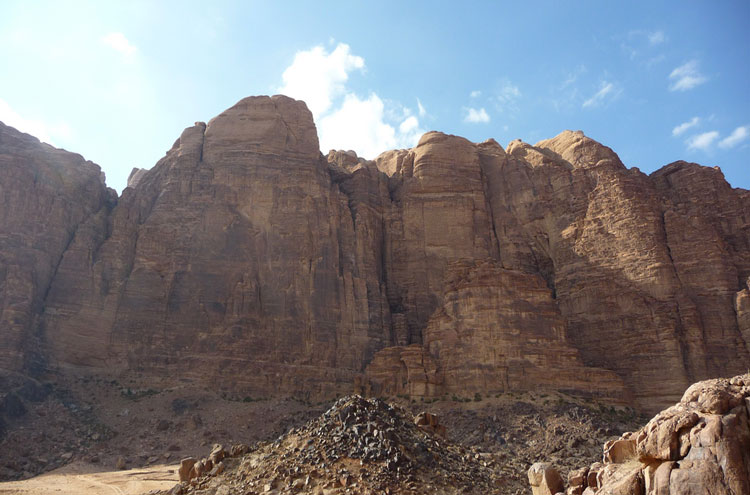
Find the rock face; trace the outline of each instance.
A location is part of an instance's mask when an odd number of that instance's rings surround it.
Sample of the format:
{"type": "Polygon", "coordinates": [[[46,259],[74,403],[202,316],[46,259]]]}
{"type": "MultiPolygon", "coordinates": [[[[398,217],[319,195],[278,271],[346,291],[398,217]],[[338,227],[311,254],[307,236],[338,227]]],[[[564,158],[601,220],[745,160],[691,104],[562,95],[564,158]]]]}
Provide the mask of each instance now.
{"type": "Polygon", "coordinates": [[[406,394],[420,396],[438,395],[442,393],[458,394],[495,393],[510,390],[529,390],[537,387],[612,397],[625,394],[622,382],[616,374],[608,370],[586,367],[581,360],[579,354],[567,341],[565,323],[548,287],[540,276],[503,268],[494,260],[478,261],[456,261],[446,267],[443,285],[443,304],[435,310],[424,332],[424,345],[385,349],[378,353],[368,369],[374,387],[370,392],[380,395],[406,394]],[[394,361],[403,363],[400,368],[391,366],[394,361]]]}
{"type": "Polygon", "coordinates": [[[117,204],[105,188],[94,165],[4,128],[0,138],[0,197],[5,205],[0,230],[1,332],[12,344],[0,350],[0,367],[27,372],[53,370],[119,375],[123,373],[166,384],[184,380],[252,395],[296,394],[326,397],[355,388],[370,393],[430,396],[548,388],[592,396],[632,399],[643,409],[655,409],[676,398],[695,379],[736,373],[750,366],[750,295],[750,192],[731,188],[718,170],[678,161],[649,176],[625,167],[613,151],[575,131],[532,145],[514,141],[505,150],[493,140],[478,144],[437,132],[426,133],[414,149],[389,151],[370,163],[349,152],[320,153],[314,123],[304,103],[276,96],[246,98],[211,121],[187,128],[164,158],[148,171],[134,170],[117,204]]]}
{"type": "Polygon", "coordinates": [[[604,448],[604,465],[594,466],[588,472],[596,471],[596,477],[572,477],[568,493],[630,494],[658,495],[663,494],[706,494],[737,495],[750,493],[750,375],[746,374],[729,379],[710,380],[694,384],[685,393],[680,402],[656,415],[645,427],[634,433],[627,433],[618,440],[607,443],[604,448]]]}
{"type": "Polygon", "coordinates": [[[750,193],[730,188],[719,171],[678,161],[648,176],[635,169],[626,169],[614,152],[579,133],[569,131],[533,146],[514,140],[505,151],[492,141],[474,145],[458,138],[431,133],[425,136],[415,150],[386,153],[377,159],[378,167],[389,175],[396,221],[388,228],[393,253],[387,273],[400,292],[388,291],[399,344],[421,341],[423,345],[381,350],[367,370],[373,389],[434,393],[462,390],[525,388],[576,379],[558,370],[582,370],[576,362],[586,364],[585,382],[604,384],[598,393],[614,390],[599,368],[616,372],[642,409],[653,410],[677,399],[681,390],[697,378],[740,372],[748,363],[746,293],[738,289],[747,276],[750,233],[750,193]],[[423,146],[433,147],[436,140],[445,142],[445,160],[417,161],[423,146]],[[458,273],[446,276],[446,266],[460,261],[458,273]],[[418,254],[421,250],[425,261],[420,268],[418,254]],[[410,317],[398,317],[401,307],[410,317]],[[440,353],[444,341],[450,351],[440,353]],[[687,235],[683,225],[694,225],[687,235]],[[403,242],[397,235],[408,231],[403,242]],[[482,271],[496,274],[481,277],[482,271]]]}
{"type": "Polygon", "coordinates": [[[89,224],[89,238],[79,236],[64,257],[48,297],[44,329],[51,359],[62,366],[135,370],[158,377],[166,375],[266,394],[298,392],[329,396],[353,379],[375,352],[389,343],[385,296],[379,273],[379,257],[355,235],[358,227],[348,204],[350,199],[333,180],[319,148],[312,116],[304,104],[285,97],[247,98],[209,122],[186,129],[167,155],[138,181],[136,188],[127,188],[106,224],[89,224]],[[81,267],[79,252],[94,244],[99,246],[95,262],[81,267]]]}
{"type": "Polygon", "coordinates": [[[39,357],[35,351],[38,319],[44,308],[47,291],[63,257],[81,224],[87,219],[98,214],[105,216],[114,202],[114,191],[106,190],[100,168],[78,155],[54,148],[0,123],[0,343],[0,369],[18,370],[34,364],[35,359],[39,357]]]}

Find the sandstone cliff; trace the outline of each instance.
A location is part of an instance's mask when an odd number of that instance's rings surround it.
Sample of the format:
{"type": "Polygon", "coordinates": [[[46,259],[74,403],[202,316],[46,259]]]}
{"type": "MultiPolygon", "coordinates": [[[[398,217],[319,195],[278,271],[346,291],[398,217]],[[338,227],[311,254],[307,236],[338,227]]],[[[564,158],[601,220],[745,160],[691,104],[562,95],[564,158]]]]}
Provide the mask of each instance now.
{"type": "MultiPolygon", "coordinates": [[[[425,251],[430,275],[408,283],[419,274],[419,255],[391,260],[388,273],[403,274],[405,282],[393,284],[410,299],[407,335],[423,336],[421,355],[413,348],[381,351],[367,370],[373,387],[398,388],[391,377],[399,369],[410,377],[405,383],[430,383],[429,390],[489,391],[545,385],[545,375],[562,387],[565,379],[556,369],[567,369],[591,383],[608,383],[598,369],[615,371],[642,408],[652,410],[679,397],[680,391],[697,378],[740,372],[748,362],[745,292],[739,291],[748,273],[747,258],[750,236],[750,193],[730,188],[719,171],[678,161],[647,177],[636,169],[626,169],[614,152],[580,133],[568,131],[533,146],[514,140],[505,151],[492,141],[475,145],[450,136],[426,135],[414,151],[384,154],[376,162],[390,177],[392,188],[403,193],[393,201],[399,220],[411,224],[405,246],[392,252],[425,251]],[[487,288],[477,299],[483,303],[494,298],[498,301],[485,310],[470,304],[478,289],[456,298],[458,276],[443,279],[446,263],[463,260],[466,276],[486,256],[503,269],[544,278],[552,304],[550,311],[537,307],[530,311],[538,321],[525,317],[518,303],[535,299],[536,288],[517,275],[488,277],[497,287],[493,296],[487,288]],[[422,170],[420,187],[405,188],[417,177],[416,157],[429,153],[419,150],[441,139],[452,152],[440,153],[458,166],[435,173],[434,179],[422,170]],[[478,364],[486,378],[465,379],[478,364]],[[448,334],[453,341],[447,353],[439,351],[448,334]],[[464,191],[461,200],[446,191],[464,191]],[[503,339],[500,335],[517,333],[520,338],[503,339]],[[579,358],[587,367],[585,372],[575,364],[579,358]],[[441,181],[455,183],[440,191],[441,181]],[[468,190],[480,195],[467,200],[468,190]],[[505,377],[515,375],[512,386],[505,377]],[[424,189],[431,193],[424,202],[424,189]]],[[[439,170],[440,160],[426,163],[439,170]]],[[[401,231],[390,227],[389,236],[401,231]]]]}
{"type": "Polygon", "coordinates": [[[356,234],[369,225],[359,225],[349,206],[350,198],[340,190],[320,152],[312,116],[303,103],[284,97],[247,98],[209,122],[186,129],[167,155],[121,196],[118,206],[105,223],[87,225],[87,236],[78,236],[64,258],[50,290],[43,324],[51,360],[60,366],[139,371],[149,376],[188,379],[265,395],[280,392],[331,395],[349,383],[376,351],[388,344],[389,324],[379,257],[367,243],[372,239],[356,234]],[[78,253],[93,244],[99,246],[94,263],[81,265],[78,253]]]}
{"type": "MultiPolygon", "coordinates": [[[[56,149],[0,123],[0,343],[0,369],[15,370],[37,366],[40,356],[37,352],[37,319],[44,309],[47,293],[64,254],[68,249],[80,225],[96,214],[105,217],[116,198],[115,192],[106,189],[100,168],[79,155],[56,149]]],[[[88,246],[90,253],[96,246],[88,246]]]]}
{"type": "Polygon", "coordinates": [[[37,223],[27,208],[4,208],[0,240],[28,231],[25,244],[0,244],[2,276],[24,267],[50,266],[26,288],[3,284],[1,333],[16,340],[2,351],[2,367],[20,370],[33,347],[49,369],[134,376],[170,384],[182,379],[254,395],[296,394],[326,396],[356,388],[374,393],[426,395],[552,388],[592,395],[635,399],[640,407],[652,410],[674,400],[695,379],[737,373],[750,365],[750,297],[745,283],[750,275],[750,192],[731,188],[718,170],[678,161],[650,175],[626,168],[611,149],[570,130],[533,146],[515,140],[505,149],[492,140],[479,144],[437,132],[426,133],[414,149],[389,151],[370,163],[347,151],[320,155],[314,122],[304,103],[276,96],[246,98],[211,121],[187,128],[164,158],[148,171],[136,170],[115,206],[95,172],[81,173],[64,151],[46,159],[38,142],[27,145],[23,156],[0,140],[1,184],[25,170],[49,168],[76,178],[35,189],[31,179],[0,191],[6,205],[15,196],[45,205],[63,196],[72,212],[37,223]],[[39,246],[51,246],[43,264],[32,259],[39,246]]]}

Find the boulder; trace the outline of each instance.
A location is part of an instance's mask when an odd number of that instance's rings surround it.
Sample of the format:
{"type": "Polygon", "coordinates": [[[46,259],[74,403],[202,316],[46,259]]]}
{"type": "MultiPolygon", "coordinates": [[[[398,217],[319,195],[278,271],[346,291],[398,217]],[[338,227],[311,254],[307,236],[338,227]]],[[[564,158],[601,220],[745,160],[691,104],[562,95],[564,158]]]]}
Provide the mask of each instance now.
{"type": "Polygon", "coordinates": [[[438,435],[445,438],[446,433],[446,429],[445,425],[440,424],[438,416],[427,412],[420,412],[415,418],[415,424],[424,430],[438,435]]]}
{"type": "Polygon", "coordinates": [[[623,437],[617,440],[608,441],[604,446],[603,461],[605,463],[623,463],[633,459],[636,457],[636,445],[635,441],[627,437],[627,435],[623,435],[623,437]]]}
{"type": "Polygon", "coordinates": [[[564,483],[562,478],[557,470],[547,463],[535,463],[528,469],[528,477],[532,490],[533,495],[555,495],[559,492],[564,492],[564,483]]]}
{"type": "Polygon", "coordinates": [[[185,482],[191,480],[191,473],[194,473],[193,468],[197,461],[197,459],[193,457],[189,457],[181,460],[179,469],[178,470],[179,478],[180,482],[185,482]]]}
{"type": "Polygon", "coordinates": [[[212,464],[215,465],[224,459],[227,455],[227,453],[223,446],[219,444],[214,445],[212,450],[208,457],[212,464]]]}
{"type": "Polygon", "coordinates": [[[593,493],[658,495],[667,494],[716,494],[737,495],[750,493],[750,413],[747,406],[750,395],[750,373],[729,379],[717,379],[698,382],[687,389],[680,402],[656,415],[639,431],[623,435],[620,439],[605,444],[604,464],[597,463],[589,468],[588,487],[593,493]]]}

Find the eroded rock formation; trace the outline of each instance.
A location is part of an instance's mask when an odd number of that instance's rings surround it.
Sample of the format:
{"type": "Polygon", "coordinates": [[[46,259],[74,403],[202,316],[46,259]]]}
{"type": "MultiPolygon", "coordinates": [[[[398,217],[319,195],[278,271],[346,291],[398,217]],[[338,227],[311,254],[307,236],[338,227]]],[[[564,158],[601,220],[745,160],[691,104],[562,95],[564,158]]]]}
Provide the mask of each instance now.
{"type": "Polygon", "coordinates": [[[185,380],[259,395],[296,394],[327,396],[351,390],[431,396],[444,394],[549,388],[605,397],[634,398],[642,408],[653,409],[673,401],[695,379],[737,373],[750,365],[750,298],[745,284],[750,274],[750,192],[729,187],[718,170],[678,161],[649,176],[625,167],[613,151],[575,131],[532,145],[515,140],[505,149],[492,140],[477,144],[437,132],[426,133],[414,149],[389,151],[370,162],[342,150],[321,156],[313,119],[303,102],[276,96],[246,98],[211,121],[187,128],[164,158],[148,171],[135,170],[119,199],[107,192],[96,166],[4,127],[0,128],[0,243],[0,333],[11,343],[0,351],[0,367],[21,371],[67,370],[148,378],[151,382],[185,380]]]}
{"type": "Polygon", "coordinates": [[[717,379],[696,383],[686,391],[679,403],[661,412],[639,431],[625,434],[618,439],[605,444],[603,462],[571,473],[568,494],[641,494],[648,495],[671,494],[716,494],[737,495],[750,493],[750,375],[746,374],[729,379],[717,379]]]}
{"type": "Polygon", "coordinates": [[[86,236],[77,236],[61,264],[49,294],[43,326],[51,359],[59,365],[141,371],[158,377],[167,375],[267,394],[300,392],[329,396],[349,382],[376,351],[389,343],[385,291],[378,272],[380,259],[357,233],[358,228],[349,205],[350,198],[338,187],[320,153],[312,116],[304,104],[285,97],[246,98],[208,123],[187,128],[165,157],[138,180],[136,187],[126,189],[107,223],[87,225],[86,236]],[[99,244],[95,262],[83,266],[77,253],[99,244]]]}
{"type": "MultiPolygon", "coordinates": [[[[717,170],[677,161],[647,177],[637,169],[626,169],[614,152],[577,132],[567,132],[533,146],[514,140],[505,151],[492,141],[474,145],[450,136],[427,135],[415,150],[383,154],[376,162],[390,177],[391,189],[398,191],[415,178],[415,161],[421,147],[442,138],[453,152],[450,159],[462,166],[442,173],[455,183],[466,174],[465,186],[450,189],[480,191],[485,200],[459,200],[437,189],[418,210],[409,231],[426,253],[442,253],[431,260],[429,273],[442,281],[432,285],[425,276],[411,284],[416,295],[405,299],[424,302],[409,307],[410,313],[431,315],[422,325],[416,315],[406,321],[409,335],[423,335],[421,356],[414,346],[380,351],[367,371],[375,388],[398,389],[392,377],[400,367],[401,384],[412,391],[486,388],[483,376],[493,376],[489,381],[497,388],[509,374],[518,377],[511,387],[526,388],[545,384],[545,376],[561,385],[565,375],[553,369],[579,369],[575,363],[578,358],[587,366],[588,383],[602,383],[596,367],[611,370],[621,377],[642,408],[652,410],[678,398],[681,390],[697,378],[740,372],[748,362],[744,292],[738,292],[749,271],[746,254],[750,251],[750,193],[730,187],[717,170]],[[443,280],[447,263],[462,260],[466,275],[486,261],[479,258],[486,254],[509,275],[487,277],[500,287],[464,290],[472,296],[458,296],[450,277],[443,280]],[[521,282],[529,273],[545,280],[552,303],[528,312],[545,320],[544,325],[524,319],[520,301],[539,301],[538,285],[521,282]],[[495,297],[494,307],[471,307],[471,298],[481,290],[478,303],[495,297]],[[441,360],[439,348],[447,333],[456,341],[441,360]],[[472,338],[456,338],[463,318],[468,319],[472,338]],[[475,381],[465,379],[476,364],[483,370],[475,381]],[[440,213],[447,203],[457,205],[450,217],[440,213]],[[490,244],[476,242],[474,235],[485,231],[490,244]],[[453,228],[454,224],[473,226],[471,234],[453,228]],[[494,353],[494,365],[482,366],[488,352],[494,353]],[[494,337],[515,332],[525,336],[520,339],[494,337]],[[436,224],[430,215],[451,220],[436,224]],[[486,251],[472,252],[469,248],[491,246],[486,251]],[[470,187],[478,176],[482,186],[470,187]],[[434,239],[424,233],[434,229],[434,239]],[[577,352],[565,352],[567,344],[577,352]],[[680,225],[695,225],[687,231],[680,225]]],[[[419,267],[393,258],[388,273],[404,273],[407,281],[419,274],[419,267]]],[[[410,201],[406,191],[393,202],[402,219],[410,201]]],[[[409,290],[409,283],[396,284],[402,291],[409,290]]]]}

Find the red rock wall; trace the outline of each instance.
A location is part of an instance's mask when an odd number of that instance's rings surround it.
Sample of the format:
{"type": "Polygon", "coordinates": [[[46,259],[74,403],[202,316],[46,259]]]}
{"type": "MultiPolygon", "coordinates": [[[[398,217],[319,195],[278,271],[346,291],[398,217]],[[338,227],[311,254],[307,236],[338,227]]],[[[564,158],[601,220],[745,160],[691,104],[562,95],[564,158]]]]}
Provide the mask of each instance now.
{"type": "MultiPolygon", "coordinates": [[[[110,234],[99,249],[100,255],[89,270],[78,270],[77,259],[63,259],[61,274],[51,288],[48,305],[55,315],[45,320],[46,334],[60,337],[48,340],[50,353],[60,366],[99,367],[138,371],[149,375],[186,379],[261,394],[298,392],[329,396],[349,383],[376,351],[389,343],[385,295],[378,272],[380,255],[357,232],[369,232],[365,219],[352,215],[348,196],[332,181],[327,162],[321,157],[311,115],[303,104],[284,97],[247,98],[208,123],[187,129],[169,153],[131,189],[126,190],[111,220],[110,234]]],[[[383,237],[376,223],[372,237],[383,237]]]]}
{"type": "Polygon", "coordinates": [[[427,133],[414,149],[390,151],[369,163],[346,151],[320,155],[314,123],[305,105],[285,97],[250,97],[210,121],[186,129],[166,156],[149,171],[138,171],[112,211],[96,167],[65,155],[47,155],[29,143],[21,155],[7,140],[0,143],[0,196],[5,203],[55,211],[46,224],[7,207],[3,212],[1,280],[2,334],[12,343],[1,351],[2,367],[21,370],[32,340],[50,368],[96,373],[131,373],[152,383],[187,380],[250,395],[292,394],[330,395],[357,387],[373,392],[436,395],[457,391],[485,392],[545,387],[592,395],[634,397],[644,409],[674,401],[693,380],[743,371],[750,365],[746,279],[750,276],[750,192],[729,188],[719,171],[678,161],[649,176],[623,165],[613,150],[570,130],[533,146],[515,140],[505,150],[492,140],[480,144],[435,132],[427,133]],[[41,189],[21,172],[35,168],[62,174],[41,189]],[[24,245],[9,243],[16,231],[26,231],[24,245]],[[46,246],[39,260],[36,245],[46,246]]]}
{"type": "Polygon", "coordinates": [[[100,168],[76,154],[57,149],[0,123],[0,369],[17,370],[45,365],[38,351],[37,319],[45,307],[45,297],[64,253],[76,235],[81,224],[87,219],[99,213],[105,216],[114,200],[114,191],[108,192],[104,184],[100,168]]]}
{"type": "MultiPolygon", "coordinates": [[[[413,284],[425,289],[421,300],[433,302],[431,317],[419,329],[430,365],[438,371],[430,390],[481,390],[547,387],[544,376],[561,376],[549,359],[560,354],[535,337],[534,331],[547,331],[545,339],[561,333],[561,341],[573,351],[567,369],[580,369],[588,373],[603,369],[615,371],[642,408],[653,410],[679,398],[681,391],[694,380],[740,372],[750,364],[746,339],[745,302],[740,282],[748,275],[747,260],[750,239],[748,191],[730,189],[717,170],[679,162],[648,176],[635,169],[627,170],[614,152],[577,132],[567,132],[533,146],[514,140],[505,151],[492,141],[463,148],[463,160],[480,169],[482,185],[475,188],[485,196],[486,210],[474,207],[493,223],[484,238],[498,246],[476,255],[445,251],[441,262],[429,264],[442,277],[444,264],[453,260],[490,258],[504,268],[543,277],[562,323],[550,315],[532,324],[511,304],[493,303],[492,308],[471,307],[473,299],[485,304],[492,294],[457,296],[450,282],[413,284]],[[509,345],[496,337],[483,336],[494,326],[511,328],[524,346],[534,342],[538,349],[524,348],[520,356],[545,355],[536,375],[525,370],[516,384],[507,383],[509,373],[497,359],[492,366],[479,366],[488,350],[509,345]],[[440,348],[430,339],[447,332],[446,325],[454,332],[447,357],[441,357],[440,348]],[[455,309],[467,305],[460,318],[446,316],[451,310],[440,309],[441,301],[455,309]],[[470,329],[459,338],[455,336],[456,325],[470,329]],[[471,375],[476,366],[492,379],[471,375]],[[485,323],[476,321],[485,312],[485,323]],[[586,367],[577,368],[576,359],[586,367]]],[[[510,297],[517,302],[534,297],[532,288],[494,275],[495,293],[517,291],[510,297]]],[[[396,369],[395,364],[384,364],[380,354],[368,369],[374,388],[402,388],[384,378],[382,369],[396,369]]],[[[394,153],[378,159],[380,168],[395,178],[410,166],[394,164],[394,153]]],[[[471,220],[454,216],[442,226],[447,237],[456,222],[470,226],[471,220]]],[[[588,379],[589,385],[576,384],[578,392],[593,392],[598,380],[588,379]]],[[[454,242],[470,242],[474,237],[460,232],[454,242]]],[[[460,173],[450,173],[453,183],[462,181],[460,173]]],[[[487,232],[479,221],[473,233],[487,232]]],[[[415,270],[408,264],[403,270],[411,275],[415,270]]],[[[551,388],[563,388],[561,377],[551,388]]],[[[390,359],[399,359],[398,354],[388,351],[390,359]]],[[[472,170],[465,165],[456,170],[472,170]]]]}

